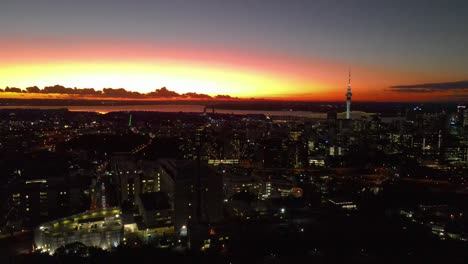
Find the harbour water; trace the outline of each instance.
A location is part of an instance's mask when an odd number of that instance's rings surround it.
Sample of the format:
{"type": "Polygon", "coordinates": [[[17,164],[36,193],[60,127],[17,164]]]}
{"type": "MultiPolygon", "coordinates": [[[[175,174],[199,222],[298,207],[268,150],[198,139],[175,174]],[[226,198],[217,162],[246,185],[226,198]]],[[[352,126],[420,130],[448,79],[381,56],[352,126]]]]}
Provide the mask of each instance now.
{"type": "MultiPolygon", "coordinates": [[[[113,105],[91,106],[78,106],[74,105],[68,106],[0,106],[0,109],[62,109],[66,108],[70,111],[95,112],[104,114],[109,112],[132,111],[142,111],[165,112],[173,112],[200,113],[204,112],[205,105],[187,105],[177,104],[172,105],[163,104],[159,105],[113,105]]],[[[305,111],[286,111],[288,110],[280,111],[246,110],[224,109],[215,109],[215,113],[230,114],[263,114],[267,116],[293,116],[298,117],[321,118],[325,118],[327,114],[305,111]]],[[[211,109],[207,109],[207,112],[211,112],[211,109]]]]}

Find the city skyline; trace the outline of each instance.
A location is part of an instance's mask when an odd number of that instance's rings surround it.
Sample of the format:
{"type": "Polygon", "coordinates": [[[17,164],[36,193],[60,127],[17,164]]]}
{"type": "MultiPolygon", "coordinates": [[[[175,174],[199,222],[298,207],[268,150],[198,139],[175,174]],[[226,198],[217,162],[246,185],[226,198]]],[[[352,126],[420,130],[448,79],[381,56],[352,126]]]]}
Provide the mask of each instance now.
{"type": "Polygon", "coordinates": [[[0,171],[0,263],[147,263],[151,261],[174,263],[387,263],[464,263],[468,258],[468,53],[468,1],[464,0],[291,0],[2,0],[0,7],[0,171]]]}
{"type": "Polygon", "coordinates": [[[75,2],[65,1],[48,1],[41,3],[7,2],[1,12],[0,21],[4,26],[0,31],[0,87],[17,87],[63,85],[67,87],[90,88],[124,88],[144,94],[164,86],[179,93],[195,92],[211,95],[226,94],[234,97],[297,100],[329,101],[343,100],[349,66],[353,69],[354,101],[465,101],[468,87],[467,56],[463,46],[468,40],[465,26],[468,22],[464,12],[468,7],[463,1],[441,4],[436,1],[413,2],[355,1],[340,3],[298,1],[285,5],[277,1],[202,1],[195,3],[184,1],[139,1],[135,4],[124,1],[75,2]]]}

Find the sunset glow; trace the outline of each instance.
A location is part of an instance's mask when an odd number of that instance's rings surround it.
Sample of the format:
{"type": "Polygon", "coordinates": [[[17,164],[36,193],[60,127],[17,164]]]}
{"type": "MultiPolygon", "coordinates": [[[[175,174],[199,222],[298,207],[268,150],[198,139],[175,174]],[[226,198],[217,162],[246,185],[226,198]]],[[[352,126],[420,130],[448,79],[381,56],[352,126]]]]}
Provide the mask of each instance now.
{"type": "Polygon", "coordinates": [[[348,1],[332,3],[328,1],[293,1],[287,4],[278,0],[238,1],[215,1],[143,0],[136,3],[117,0],[88,1],[67,1],[49,0],[44,3],[40,1],[6,1],[0,9],[0,88],[62,85],[68,87],[103,89],[118,88],[145,93],[164,87],[178,93],[200,93],[214,96],[220,94],[236,97],[287,100],[344,100],[348,81],[348,72],[351,67],[353,97],[355,101],[398,101],[463,100],[467,98],[468,80],[466,49],[467,38],[466,13],[458,4],[446,9],[434,4],[426,4],[424,9],[418,3],[375,1],[348,1]],[[433,88],[424,89],[420,85],[433,88]]]}
{"type": "MultiPolygon", "coordinates": [[[[43,40],[33,43],[23,40],[17,40],[1,46],[0,87],[6,86],[24,88],[35,85],[41,87],[59,84],[67,87],[92,88],[99,90],[103,88],[119,88],[146,93],[164,86],[179,93],[195,92],[213,95],[224,94],[241,98],[263,98],[301,100],[342,100],[347,82],[347,66],[333,61],[315,60],[275,54],[249,52],[236,49],[226,50],[171,45],[143,44],[128,42],[115,42],[75,40],[71,42],[60,40],[43,40]]],[[[401,82],[416,82],[423,80],[441,81],[424,73],[407,73],[400,71],[358,66],[353,67],[352,85],[355,92],[355,100],[425,100],[433,98],[434,94],[404,94],[392,92],[387,89],[397,79],[401,82]]],[[[21,98],[41,97],[41,95],[22,95],[21,98]]],[[[16,97],[6,94],[2,97],[16,97]]]]}
{"type": "Polygon", "coordinates": [[[277,76],[257,74],[253,75],[246,72],[233,69],[219,69],[208,66],[201,66],[168,62],[159,64],[153,64],[145,62],[137,63],[133,62],[95,63],[94,64],[78,62],[67,64],[17,64],[2,70],[0,78],[6,83],[19,87],[25,87],[35,85],[41,87],[56,84],[60,84],[70,87],[94,87],[98,89],[106,87],[116,88],[121,87],[140,92],[149,92],[164,85],[180,93],[194,91],[198,93],[204,93],[212,95],[221,94],[227,94],[240,97],[263,96],[276,96],[284,94],[285,89],[292,94],[300,93],[304,84],[299,81],[288,83],[288,80],[277,76]],[[268,92],[261,93],[257,88],[268,87],[268,92]]]}

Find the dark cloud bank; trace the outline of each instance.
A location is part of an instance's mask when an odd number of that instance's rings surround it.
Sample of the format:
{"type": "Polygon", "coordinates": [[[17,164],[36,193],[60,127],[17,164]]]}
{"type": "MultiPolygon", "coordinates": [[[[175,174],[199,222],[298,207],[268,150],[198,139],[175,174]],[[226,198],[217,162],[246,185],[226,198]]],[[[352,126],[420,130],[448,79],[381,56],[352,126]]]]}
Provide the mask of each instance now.
{"type": "Polygon", "coordinates": [[[182,99],[180,98],[197,99],[235,99],[228,95],[218,95],[213,97],[209,95],[191,92],[182,94],[169,90],[165,86],[152,92],[146,93],[141,93],[127,90],[123,88],[105,88],[101,91],[93,88],[70,88],[59,85],[55,85],[53,86],[47,86],[41,89],[36,86],[28,87],[24,89],[13,87],[7,87],[4,89],[0,89],[0,92],[25,93],[52,94],[64,94],[76,96],[97,97],[122,98],[149,99],[164,99],[175,98],[182,99]]]}
{"type": "Polygon", "coordinates": [[[468,80],[466,81],[447,82],[437,83],[426,83],[422,84],[404,85],[397,85],[389,87],[391,91],[405,93],[421,93],[444,92],[455,92],[464,93],[468,92],[468,80]]]}

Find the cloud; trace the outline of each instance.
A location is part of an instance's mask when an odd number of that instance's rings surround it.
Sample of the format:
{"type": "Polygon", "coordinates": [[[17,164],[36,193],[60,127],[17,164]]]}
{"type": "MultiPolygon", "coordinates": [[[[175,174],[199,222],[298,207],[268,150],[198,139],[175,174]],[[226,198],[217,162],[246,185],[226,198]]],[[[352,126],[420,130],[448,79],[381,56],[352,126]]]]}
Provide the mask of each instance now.
{"type": "Polygon", "coordinates": [[[164,98],[171,97],[180,97],[181,95],[173,91],[169,90],[165,87],[161,87],[163,88],[157,89],[154,91],[149,93],[148,96],[153,97],[159,98],[160,97],[164,98]]]}
{"type": "Polygon", "coordinates": [[[449,95],[449,97],[455,100],[466,101],[468,101],[468,93],[457,93],[449,95]]]}
{"type": "Polygon", "coordinates": [[[390,91],[402,93],[430,93],[436,91],[432,89],[420,88],[394,88],[392,86],[390,91]]]}
{"type": "MultiPolygon", "coordinates": [[[[190,92],[182,94],[169,90],[165,86],[152,92],[146,93],[141,93],[133,91],[129,91],[124,88],[103,88],[102,91],[91,88],[70,88],[59,85],[55,85],[53,86],[47,86],[41,89],[36,86],[28,87],[24,89],[13,87],[6,87],[4,90],[0,89],[0,92],[19,93],[49,94],[61,94],[77,96],[102,97],[117,98],[126,98],[149,99],[167,98],[192,99],[212,99],[212,96],[205,94],[190,92]]],[[[214,99],[237,99],[228,95],[227,95],[216,95],[214,99]]]]}
{"type": "Polygon", "coordinates": [[[458,81],[454,82],[432,83],[417,84],[407,85],[397,85],[389,87],[390,91],[404,93],[421,93],[444,92],[450,91],[463,92],[468,92],[468,81],[458,81]]]}

